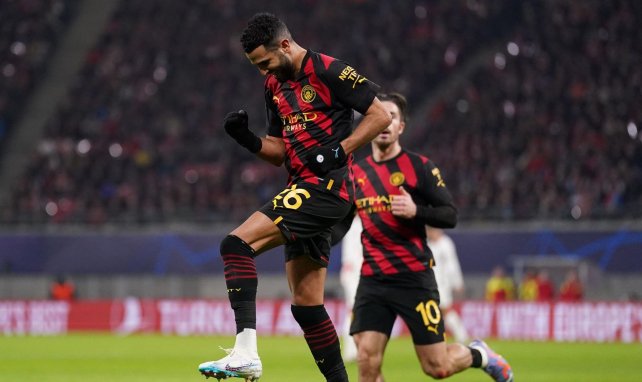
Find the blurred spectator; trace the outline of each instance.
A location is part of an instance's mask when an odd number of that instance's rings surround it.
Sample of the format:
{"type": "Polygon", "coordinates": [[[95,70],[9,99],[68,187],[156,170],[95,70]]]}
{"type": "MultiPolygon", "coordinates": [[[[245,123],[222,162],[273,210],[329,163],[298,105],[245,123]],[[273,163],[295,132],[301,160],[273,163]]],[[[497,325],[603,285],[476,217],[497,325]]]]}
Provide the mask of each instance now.
{"type": "Polygon", "coordinates": [[[51,285],[50,290],[50,298],[54,300],[61,301],[73,301],[76,297],[76,290],[74,284],[70,281],[64,276],[60,275],[56,279],[51,285]]]}
{"type": "Polygon", "coordinates": [[[491,276],[486,284],[486,293],[485,291],[486,300],[494,302],[510,301],[514,299],[515,295],[515,287],[512,279],[506,275],[504,268],[501,266],[496,266],[493,270],[491,276]]]}
{"type": "Polygon", "coordinates": [[[552,301],[555,297],[555,287],[550,279],[548,271],[544,269],[540,269],[537,274],[537,292],[536,301],[552,301]]]}
{"type": "Polygon", "coordinates": [[[537,300],[538,292],[538,284],[537,275],[534,269],[530,268],[527,268],[524,273],[523,277],[519,285],[519,299],[523,301],[533,301],[537,300]]]}
{"type": "Polygon", "coordinates": [[[572,269],[567,272],[565,279],[561,285],[560,289],[559,298],[562,301],[570,302],[575,301],[581,301],[583,298],[583,286],[579,278],[576,270],[572,269]]]}

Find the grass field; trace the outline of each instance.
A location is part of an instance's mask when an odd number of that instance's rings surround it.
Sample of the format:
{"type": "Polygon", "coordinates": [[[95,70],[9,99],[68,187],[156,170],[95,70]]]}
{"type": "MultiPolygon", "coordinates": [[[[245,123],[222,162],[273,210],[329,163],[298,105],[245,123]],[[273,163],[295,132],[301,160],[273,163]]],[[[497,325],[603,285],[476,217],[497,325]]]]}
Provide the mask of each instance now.
{"type": "MultiPolygon", "coordinates": [[[[206,380],[196,372],[197,365],[203,361],[218,358],[224,355],[217,346],[230,347],[234,342],[232,337],[184,337],[149,335],[122,337],[99,334],[85,334],[54,337],[0,337],[0,381],[6,382],[178,382],[206,380]]],[[[505,342],[489,341],[491,345],[506,356],[513,366],[517,382],[578,382],[642,381],[642,344],[567,344],[536,342],[505,342]]],[[[260,338],[259,345],[265,374],[260,382],[304,382],[323,381],[315,366],[302,338],[290,337],[260,338]]],[[[387,382],[431,380],[421,373],[409,339],[392,339],[385,359],[384,372],[387,382]]],[[[480,370],[468,370],[449,379],[453,381],[491,381],[480,370]]],[[[356,365],[350,364],[348,370],[352,381],[356,381],[356,365]]]]}

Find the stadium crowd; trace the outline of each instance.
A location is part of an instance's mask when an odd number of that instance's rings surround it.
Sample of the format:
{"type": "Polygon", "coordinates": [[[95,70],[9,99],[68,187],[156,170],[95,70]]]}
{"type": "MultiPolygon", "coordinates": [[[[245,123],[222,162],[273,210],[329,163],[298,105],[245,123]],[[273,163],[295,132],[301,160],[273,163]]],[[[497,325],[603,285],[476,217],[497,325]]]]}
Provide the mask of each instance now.
{"type": "Polygon", "coordinates": [[[26,100],[46,70],[48,60],[55,50],[58,39],[67,26],[76,6],[77,0],[14,0],[0,2],[0,151],[8,135],[13,124],[19,116],[26,100]]]}
{"type": "Polygon", "coordinates": [[[242,107],[248,108],[252,130],[261,134],[264,124],[262,78],[241,53],[237,35],[248,16],[258,10],[274,11],[299,33],[293,37],[312,49],[345,59],[384,88],[407,93],[411,108],[421,103],[439,83],[480,52],[501,42],[506,49],[494,55],[494,60],[476,71],[461,90],[441,99],[427,114],[413,119],[404,139],[406,147],[429,155],[442,169],[463,219],[579,218],[640,215],[642,200],[642,150],[638,132],[641,79],[640,52],[634,44],[642,37],[636,26],[642,14],[642,4],[632,0],[575,2],[559,1],[534,2],[477,0],[396,2],[289,0],[266,6],[260,1],[122,1],[50,123],[35,155],[4,206],[0,206],[0,224],[78,223],[215,222],[239,221],[285,186],[285,171],[259,162],[243,150],[238,150],[220,126],[226,112],[242,107]]]}
{"type": "Polygon", "coordinates": [[[623,0],[611,2],[591,1],[553,1],[523,4],[523,20],[506,39],[505,50],[494,55],[493,59],[474,74],[460,91],[442,100],[427,116],[427,143],[418,149],[429,153],[440,163],[464,219],[584,218],[589,217],[607,218],[640,217],[642,213],[642,115],[639,107],[642,103],[642,54],[638,48],[642,32],[637,26],[642,15],[642,3],[623,0]]]}
{"type": "Polygon", "coordinates": [[[527,301],[552,301],[556,300],[568,302],[582,301],[584,298],[584,286],[576,269],[570,269],[566,271],[564,277],[561,281],[557,290],[555,282],[551,280],[548,270],[543,268],[526,269],[525,273],[522,277],[517,288],[513,279],[505,273],[505,269],[501,266],[496,266],[486,284],[485,297],[486,301],[499,302],[516,300],[527,301]]]}

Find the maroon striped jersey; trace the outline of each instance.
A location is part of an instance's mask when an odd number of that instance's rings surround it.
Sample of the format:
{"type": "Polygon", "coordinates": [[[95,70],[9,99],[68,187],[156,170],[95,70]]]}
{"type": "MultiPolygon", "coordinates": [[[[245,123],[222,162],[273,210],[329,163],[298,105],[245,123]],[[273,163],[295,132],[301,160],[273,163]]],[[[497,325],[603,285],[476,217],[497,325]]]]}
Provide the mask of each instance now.
{"type": "Polygon", "coordinates": [[[286,153],[285,164],[289,174],[288,185],[303,181],[315,184],[331,181],[328,188],[347,200],[352,200],[354,188],[349,170],[352,160],[352,154],[348,159],[348,165],[339,170],[333,171],[325,177],[330,179],[320,179],[305,165],[304,154],[309,148],[319,146],[337,147],[341,141],[352,133],[353,109],[364,115],[374,100],[378,86],[368,80],[345,62],[331,57],[308,50],[303,60],[301,69],[294,80],[280,82],[272,75],[267,76],[265,84],[265,98],[268,127],[268,135],[284,139],[286,153]]]}
{"type": "Polygon", "coordinates": [[[353,166],[354,177],[356,184],[355,204],[363,226],[361,237],[364,259],[361,272],[362,276],[383,275],[392,275],[410,272],[422,272],[434,265],[432,255],[426,243],[426,235],[425,231],[426,219],[421,216],[420,210],[425,215],[439,215],[440,209],[449,211],[448,215],[456,217],[456,211],[452,199],[438,168],[426,157],[403,149],[396,157],[377,163],[371,155],[360,161],[353,166]],[[411,195],[418,208],[418,215],[411,220],[394,216],[391,211],[391,201],[395,196],[401,194],[400,185],[411,195]]]}

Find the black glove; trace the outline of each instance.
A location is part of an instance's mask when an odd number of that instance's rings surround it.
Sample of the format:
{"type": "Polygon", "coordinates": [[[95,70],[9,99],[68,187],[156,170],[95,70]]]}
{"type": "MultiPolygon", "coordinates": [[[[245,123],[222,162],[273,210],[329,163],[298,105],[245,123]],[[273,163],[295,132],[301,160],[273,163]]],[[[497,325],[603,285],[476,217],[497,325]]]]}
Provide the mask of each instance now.
{"type": "Polygon", "coordinates": [[[336,146],[338,147],[333,148],[325,146],[319,146],[309,149],[305,156],[306,163],[309,169],[314,172],[318,176],[324,176],[330,171],[341,167],[345,165],[347,159],[347,155],[341,145],[336,146]]]}
{"type": "Polygon", "coordinates": [[[236,140],[239,144],[247,149],[252,153],[256,153],[260,151],[262,146],[262,142],[260,138],[255,135],[248,127],[248,117],[247,112],[243,110],[238,110],[240,111],[231,112],[226,115],[224,119],[224,126],[226,133],[236,140]]]}

